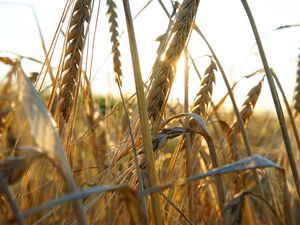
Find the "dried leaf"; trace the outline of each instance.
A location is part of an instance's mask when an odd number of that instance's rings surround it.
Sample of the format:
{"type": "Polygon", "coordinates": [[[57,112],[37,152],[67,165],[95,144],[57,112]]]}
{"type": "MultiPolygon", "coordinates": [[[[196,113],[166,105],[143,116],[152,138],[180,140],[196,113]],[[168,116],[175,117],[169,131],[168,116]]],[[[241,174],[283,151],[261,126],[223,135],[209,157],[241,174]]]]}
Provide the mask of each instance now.
{"type": "Polygon", "coordinates": [[[280,170],[284,172],[284,170],[276,164],[271,161],[268,159],[259,155],[253,155],[250,157],[248,157],[244,159],[212,170],[205,173],[199,174],[192,176],[189,177],[185,179],[178,180],[178,181],[162,185],[151,188],[145,190],[145,193],[148,194],[181,185],[198,180],[204,179],[204,178],[213,176],[218,175],[230,173],[261,168],[265,168],[269,167],[274,168],[280,170]]]}
{"type": "Polygon", "coordinates": [[[254,72],[248,75],[243,76],[246,78],[247,78],[247,79],[257,75],[265,73],[264,69],[260,69],[258,70],[257,70],[254,72]]]}
{"type": "Polygon", "coordinates": [[[159,150],[160,149],[166,144],[168,139],[172,139],[184,134],[191,132],[195,132],[192,129],[179,127],[174,127],[172,128],[168,128],[164,129],[157,134],[154,135],[152,139],[153,149],[153,151],[159,150]]]}
{"type": "Polygon", "coordinates": [[[118,192],[122,194],[122,197],[126,204],[127,204],[131,220],[131,224],[136,225],[140,225],[146,224],[145,217],[141,208],[139,200],[137,195],[135,191],[131,189],[128,185],[101,185],[103,186],[98,186],[85,190],[65,195],[53,200],[50,200],[38,206],[31,208],[23,213],[23,217],[25,218],[37,213],[51,208],[71,201],[75,201],[80,199],[85,198],[93,194],[98,194],[108,192],[118,192]]]}
{"type": "Polygon", "coordinates": [[[63,147],[60,140],[54,127],[54,121],[41,100],[39,95],[20,67],[17,69],[18,74],[18,78],[19,94],[18,99],[20,103],[22,103],[24,109],[29,123],[31,133],[36,143],[41,150],[50,158],[55,161],[64,158],[64,154],[63,147]]]}
{"type": "Polygon", "coordinates": [[[182,113],[177,115],[176,115],[167,119],[168,120],[163,121],[161,125],[160,124],[160,128],[162,128],[168,124],[179,119],[183,117],[189,117],[193,119],[194,119],[195,123],[196,121],[200,129],[199,132],[206,135],[210,136],[210,133],[207,127],[206,126],[205,122],[201,116],[197,114],[193,113],[182,113]]]}
{"type": "MultiPolygon", "coordinates": [[[[68,191],[76,193],[77,189],[70,166],[64,154],[63,146],[57,132],[55,128],[54,121],[44,105],[39,95],[32,84],[26,76],[22,69],[18,64],[17,75],[19,91],[19,95],[18,100],[22,105],[24,109],[29,125],[31,133],[36,143],[43,153],[47,155],[60,170],[67,184],[68,191]]],[[[82,204],[80,201],[74,203],[75,210],[79,218],[81,218],[81,221],[85,221],[85,216],[82,204]]]]}

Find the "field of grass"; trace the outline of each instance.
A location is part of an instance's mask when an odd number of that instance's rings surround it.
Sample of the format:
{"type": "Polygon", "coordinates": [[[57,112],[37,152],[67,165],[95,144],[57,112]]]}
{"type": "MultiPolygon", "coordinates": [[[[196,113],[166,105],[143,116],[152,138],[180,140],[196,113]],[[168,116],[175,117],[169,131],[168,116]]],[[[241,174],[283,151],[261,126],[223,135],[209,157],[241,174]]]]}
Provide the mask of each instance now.
{"type": "Polygon", "coordinates": [[[150,224],[202,224],[250,225],[261,224],[300,224],[300,181],[299,176],[300,144],[298,130],[300,123],[298,116],[300,109],[300,66],[298,70],[293,104],[289,105],[276,73],[268,64],[253,17],[246,0],[241,1],[248,16],[264,68],[254,72],[244,79],[257,79],[257,83],[250,87],[242,105],[238,108],[233,91],[237,84],[230,83],[217,56],[195,21],[198,10],[199,0],[187,0],[174,4],[173,14],[169,13],[170,22],[165,34],[159,37],[160,44],[147,86],[142,79],[138,52],[130,6],[134,1],[123,0],[118,6],[122,6],[125,13],[128,37],[135,84],[134,95],[128,96],[122,92],[122,80],[126,74],[122,69],[118,18],[116,0],[107,0],[107,19],[110,29],[111,51],[113,63],[111,74],[115,79],[119,97],[96,95],[92,89],[90,72],[92,65],[93,45],[89,44],[94,31],[90,24],[92,13],[97,14],[93,0],[68,1],[50,47],[47,51],[39,73],[26,74],[22,64],[23,57],[0,56],[0,63],[7,71],[0,83],[0,224],[150,224]],[[199,69],[189,51],[189,42],[192,31],[198,34],[207,45],[211,53],[207,67],[199,69]],[[277,113],[254,110],[263,87],[269,87],[277,113]],[[169,98],[175,76],[184,76],[184,103],[172,103],[169,98]],[[193,102],[189,102],[189,79],[190,67],[200,75],[199,88],[193,102]],[[228,92],[218,101],[213,100],[216,80],[225,84],[228,92]],[[58,65],[53,66],[52,57],[54,51],[60,52],[61,57],[58,65]],[[180,57],[184,60],[184,74],[178,74],[176,70],[180,57]],[[63,49],[58,49],[56,44],[59,37],[64,39],[63,49]],[[61,29],[68,24],[65,34],[61,29]],[[230,101],[230,107],[224,105],[230,101]]]}

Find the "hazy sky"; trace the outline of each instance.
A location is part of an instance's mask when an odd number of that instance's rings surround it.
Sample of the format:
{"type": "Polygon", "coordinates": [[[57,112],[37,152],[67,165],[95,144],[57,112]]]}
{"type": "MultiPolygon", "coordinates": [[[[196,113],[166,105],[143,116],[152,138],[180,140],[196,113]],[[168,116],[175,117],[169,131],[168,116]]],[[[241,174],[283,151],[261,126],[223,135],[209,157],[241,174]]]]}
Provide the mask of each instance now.
{"type": "MultiPolygon", "coordinates": [[[[197,16],[196,22],[212,45],[220,59],[231,82],[238,80],[242,77],[262,67],[257,51],[254,38],[247,18],[240,0],[201,0],[197,16]]],[[[278,31],[273,31],[276,27],[289,24],[300,24],[300,0],[248,0],[249,4],[255,18],[266,52],[269,63],[276,71],[290,100],[292,97],[300,45],[300,27],[291,28],[278,31]]],[[[0,24],[0,51],[9,51],[43,60],[44,57],[36,24],[31,7],[25,4],[30,4],[35,10],[40,24],[47,48],[49,47],[56,28],[64,7],[65,1],[59,0],[0,0],[0,13],[1,17],[0,24]]],[[[146,8],[134,22],[143,75],[146,82],[154,61],[157,44],[153,41],[167,29],[168,21],[157,0],[153,0],[151,4],[146,8]]],[[[106,11],[106,1],[101,1],[95,48],[95,55],[93,87],[95,91],[103,93],[107,91],[114,92],[116,86],[113,78],[108,79],[111,68],[111,60],[109,56],[111,45],[109,41],[106,11]]],[[[124,69],[124,90],[128,93],[132,92],[133,82],[127,35],[126,33],[121,37],[122,61],[124,69]]],[[[191,54],[203,73],[208,60],[204,55],[210,54],[198,35],[193,35],[189,46],[191,54]]],[[[256,83],[258,79],[244,80],[237,86],[236,93],[239,103],[243,101],[249,89],[256,83]]],[[[183,76],[180,68],[174,84],[176,91],[171,93],[171,98],[182,97],[183,76]]],[[[260,107],[272,107],[272,101],[265,81],[262,97],[259,103],[260,107]]],[[[195,74],[191,69],[190,98],[192,100],[200,84],[195,74]]],[[[130,1],[133,16],[149,1],[147,0],[130,1]]],[[[125,20],[122,5],[118,4],[120,30],[125,30],[125,20]]],[[[224,86],[221,79],[217,79],[216,98],[220,98],[225,92],[224,86]]],[[[39,65],[29,65],[24,69],[38,71],[39,65]]],[[[163,0],[170,9],[170,0],[163,0]]],[[[57,47],[57,56],[61,52],[57,47]]],[[[52,66],[57,66],[55,59],[52,66]]],[[[1,56],[8,53],[0,53],[1,56]]]]}

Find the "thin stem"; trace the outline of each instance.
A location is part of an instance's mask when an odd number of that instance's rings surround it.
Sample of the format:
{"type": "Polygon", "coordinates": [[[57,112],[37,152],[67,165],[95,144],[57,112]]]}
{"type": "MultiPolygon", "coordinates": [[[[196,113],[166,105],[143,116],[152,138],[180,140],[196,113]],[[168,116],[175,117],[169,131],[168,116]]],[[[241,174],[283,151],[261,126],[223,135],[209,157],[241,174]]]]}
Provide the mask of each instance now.
{"type": "Polygon", "coordinates": [[[300,203],[300,181],[298,172],[290,141],[288,133],[288,131],[280,101],[278,95],[274,80],[273,79],[272,73],[268,64],[268,63],[258,31],[255,22],[248,4],[246,0],[241,0],[242,3],[246,12],[253,31],[261,58],[268,81],[273,100],[278,118],[280,125],[281,130],[288,157],[294,180],[298,196],[298,200],[300,203]]]}
{"type": "Polygon", "coordinates": [[[281,92],[282,97],[286,106],[286,109],[288,113],[290,120],[293,132],[294,132],[295,139],[297,144],[298,150],[300,153],[300,140],[299,135],[294,118],[292,112],[285,94],[280,82],[277,76],[272,69],[271,72],[272,72],[276,83],[278,87],[280,92],[281,92]]]}
{"type": "MultiPolygon", "coordinates": [[[[135,35],[131,13],[129,2],[128,0],[123,0],[123,3],[125,14],[127,26],[131,52],[132,58],[131,56],[133,66],[135,81],[136,90],[140,122],[142,132],[145,158],[146,164],[147,173],[149,178],[149,183],[150,187],[158,185],[158,179],[155,168],[155,164],[153,151],[152,140],[150,131],[149,118],[146,105],[146,100],[145,96],[144,89],[140,67],[137,47],[135,35]]],[[[163,220],[160,207],[159,197],[159,193],[155,193],[151,195],[152,205],[155,222],[158,225],[163,225],[163,220]]]]}
{"type": "MultiPolygon", "coordinates": [[[[139,185],[139,191],[140,193],[144,193],[144,188],[142,176],[139,168],[140,168],[139,164],[138,153],[137,147],[134,140],[134,137],[131,126],[130,121],[128,110],[126,106],[123,94],[121,88],[119,81],[118,83],[118,87],[122,102],[123,107],[125,112],[126,121],[128,125],[128,128],[132,145],[134,154],[135,164],[137,172],[138,181],[139,185]]],[[[141,195],[142,204],[143,208],[146,218],[147,224],[150,224],[149,217],[146,200],[145,195],[141,195]]]]}
{"type": "Polygon", "coordinates": [[[161,1],[163,0],[158,0],[159,3],[167,16],[170,18],[171,16],[165,6],[163,2],[161,1]]]}
{"type": "Polygon", "coordinates": [[[49,61],[46,45],[44,39],[39,22],[37,15],[33,6],[31,6],[31,11],[32,9],[33,14],[37,27],[38,31],[42,46],[43,51],[46,58],[45,59],[47,66],[48,68],[49,66],[49,71],[50,77],[52,81],[53,84],[54,80],[54,77],[52,69],[50,63],[50,59],[49,61]]]}
{"type": "Polygon", "coordinates": [[[172,200],[161,191],[160,192],[160,193],[164,198],[178,213],[186,220],[188,224],[193,225],[195,224],[191,221],[191,219],[187,217],[184,213],[172,200]]]}
{"type": "MultiPolygon", "coordinates": [[[[207,40],[198,27],[196,25],[196,31],[202,38],[208,47],[212,54],[216,62],[221,74],[224,81],[233,106],[234,112],[239,125],[240,131],[242,135],[246,150],[246,152],[248,156],[252,156],[253,154],[251,148],[250,141],[247,133],[242,119],[237,106],[232,90],[226,75],[222,66],[215,53],[207,40]]],[[[258,191],[261,195],[266,196],[256,170],[254,168],[252,171],[256,185],[257,185],[258,191]]],[[[263,209],[267,218],[266,218],[268,223],[271,224],[270,218],[269,218],[267,212],[266,214],[267,209],[263,206],[263,209]]]]}
{"type": "MultiPolygon", "coordinates": [[[[192,176],[193,172],[192,171],[193,158],[192,158],[191,137],[189,133],[188,133],[186,134],[185,135],[185,140],[186,170],[186,175],[187,177],[192,176]]],[[[184,112],[187,113],[189,112],[188,90],[189,74],[187,49],[185,49],[184,54],[184,60],[185,64],[184,71],[184,112]]],[[[189,217],[191,218],[196,215],[195,214],[194,210],[195,210],[194,198],[193,197],[194,189],[193,184],[187,184],[187,193],[188,199],[189,213],[189,217]]],[[[185,121],[185,126],[189,128],[189,120],[186,116],[185,121]]]]}
{"type": "MultiPolygon", "coordinates": [[[[236,118],[238,122],[243,139],[245,146],[248,157],[252,155],[252,152],[250,143],[248,135],[245,129],[243,121],[240,114],[230,85],[226,75],[222,66],[219,60],[214,51],[207,40],[198,27],[196,27],[196,31],[202,38],[208,47],[214,58],[216,62],[221,74],[229,94],[233,107],[236,118]]],[[[257,173],[254,169],[253,174],[260,193],[264,195],[263,189],[257,173]]]]}

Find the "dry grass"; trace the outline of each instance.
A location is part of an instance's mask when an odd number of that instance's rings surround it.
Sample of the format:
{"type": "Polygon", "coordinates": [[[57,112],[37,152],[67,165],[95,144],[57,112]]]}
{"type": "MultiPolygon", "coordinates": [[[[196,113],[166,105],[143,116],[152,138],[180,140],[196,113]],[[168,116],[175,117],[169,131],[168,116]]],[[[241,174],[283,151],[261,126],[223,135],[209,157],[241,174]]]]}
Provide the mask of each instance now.
{"type": "MultiPolygon", "coordinates": [[[[58,30],[60,30],[69,16],[69,21],[63,49],[55,48],[55,40],[45,60],[45,65],[49,66],[54,48],[62,54],[58,67],[44,70],[36,77],[35,85],[42,84],[39,92],[22,68],[22,57],[16,59],[0,55],[0,62],[8,71],[0,85],[0,224],[199,224],[203,225],[218,224],[299,224],[299,207],[296,170],[300,167],[293,160],[300,151],[289,151],[289,145],[300,147],[297,126],[299,121],[295,120],[275,72],[268,67],[262,49],[260,49],[265,68],[246,78],[253,79],[265,72],[277,82],[277,87],[270,85],[272,90],[278,87],[283,97],[291,123],[284,129],[280,110],[278,120],[273,114],[257,112],[254,107],[260,98],[264,77],[254,86],[249,86],[249,91],[239,111],[233,94],[236,83],[231,87],[221,64],[211,47],[195,23],[199,1],[184,0],[178,9],[174,6],[167,31],[160,39],[160,46],[151,73],[149,86],[145,88],[142,79],[133,22],[128,1],[123,0],[134,74],[136,95],[127,98],[122,91],[122,78],[120,39],[117,20],[118,10],[124,10],[113,0],[107,0],[107,11],[114,67],[110,74],[116,77],[120,98],[112,99],[107,96],[96,96],[91,86],[91,71],[94,47],[93,40],[92,13],[99,4],[89,0],[75,0],[67,3],[58,30]],[[199,33],[209,47],[213,56],[206,69],[199,68],[188,50],[192,31],[199,33]],[[168,99],[176,74],[185,76],[185,103],[174,105],[168,99]],[[199,82],[200,87],[192,104],[188,105],[189,81],[190,65],[198,73],[203,72],[204,76],[199,82]],[[228,89],[223,98],[215,101],[214,84],[221,81],[219,70],[228,89]],[[178,74],[178,60],[185,53],[185,74],[178,74]],[[234,113],[223,105],[229,95],[234,113]],[[55,79],[43,79],[53,70],[58,72],[55,79]],[[295,138],[290,138],[285,134],[292,128],[295,138]],[[49,109],[44,105],[48,102],[49,109]]],[[[298,91],[299,81],[298,76],[295,94],[295,111],[298,112],[298,91]]],[[[259,38],[251,16],[249,16],[258,42],[259,38]]]]}

